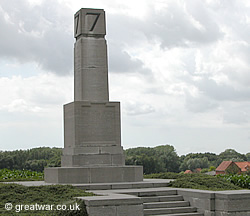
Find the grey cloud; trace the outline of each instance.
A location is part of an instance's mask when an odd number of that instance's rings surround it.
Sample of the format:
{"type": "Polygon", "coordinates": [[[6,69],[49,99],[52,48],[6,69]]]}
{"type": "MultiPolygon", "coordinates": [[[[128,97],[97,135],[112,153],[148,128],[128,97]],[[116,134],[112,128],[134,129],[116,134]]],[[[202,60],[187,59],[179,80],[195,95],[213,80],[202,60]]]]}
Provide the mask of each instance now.
{"type": "Polygon", "coordinates": [[[156,87],[149,87],[144,89],[143,93],[147,94],[162,95],[166,95],[166,92],[162,86],[158,86],[156,87]]]}
{"type": "MultiPolygon", "coordinates": [[[[1,1],[2,13],[8,14],[10,23],[6,21],[3,14],[0,17],[1,32],[0,33],[0,56],[3,58],[14,58],[23,63],[30,62],[35,62],[43,69],[54,73],[58,75],[64,75],[73,70],[73,45],[74,41],[73,36],[73,13],[72,11],[56,1],[43,1],[41,5],[32,7],[27,1],[10,0],[12,1],[1,1]]],[[[127,52],[125,52],[121,43],[122,39],[119,35],[119,28],[117,28],[112,37],[120,41],[116,45],[112,45],[112,40],[108,48],[109,54],[109,67],[111,72],[138,72],[147,75],[151,74],[150,69],[145,68],[141,60],[132,58],[127,52]]],[[[116,23],[110,23],[106,26],[114,25],[110,28],[116,28],[116,23]]],[[[127,27],[132,23],[128,22],[124,23],[127,27]]],[[[124,16],[122,19],[126,19],[124,16]]]]}
{"type": "Polygon", "coordinates": [[[177,4],[175,1],[169,1],[167,8],[159,12],[152,7],[148,13],[144,20],[142,20],[132,17],[126,17],[123,15],[112,15],[108,16],[110,25],[109,29],[110,35],[115,35],[116,33],[123,43],[129,44],[132,46],[142,43],[146,39],[151,42],[155,40],[160,41],[162,46],[170,48],[176,46],[181,46],[186,47],[190,43],[195,43],[204,44],[216,41],[223,36],[223,35],[208,8],[205,3],[198,1],[188,3],[186,9],[177,4]],[[202,30],[196,27],[192,19],[204,28],[202,30]]]}
{"type": "Polygon", "coordinates": [[[241,101],[248,100],[250,97],[250,90],[241,91],[236,89],[231,86],[223,84],[217,84],[214,80],[207,78],[209,77],[204,77],[201,81],[197,82],[197,83],[196,87],[198,87],[200,91],[211,98],[212,98],[218,101],[241,101]]]}
{"type": "Polygon", "coordinates": [[[125,103],[124,106],[124,112],[128,115],[140,115],[147,114],[155,112],[155,109],[150,105],[145,103],[132,101],[127,101],[126,105],[125,103]]]}
{"type": "MultiPolygon", "coordinates": [[[[197,89],[199,93],[195,97],[190,94],[188,89],[186,89],[185,94],[185,102],[187,110],[194,112],[206,112],[220,107],[220,104],[228,102],[240,103],[244,103],[244,101],[248,101],[250,97],[250,89],[238,90],[231,86],[224,84],[219,84],[217,83],[206,75],[200,76],[200,81],[194,81],[188,76],[181,78],[185,83],[189,83],[189,85],[197,89]]],[[[229,118],[230,114],[225,114],[225,122],[236,121],[232,118],[229,118]]],[[[228,106],[222,109],[227,111],[228,106]]]]}
{"type": "Polygon", "coordinates": [[[215,22],[210,12],[205,3],[199,3],[188,2],[190,6],[185,9],[173,1],[169,1],[168,7],[160,12],[156,11],[153,7],[148,11],[147,15],[143,20],[138,18],[125,16],[124,14],[107,14],[107,26],[108,32],[107,36],[109,43],[109,49],[110,55],[109,59],[111,72],[135,72],[139,70],[143,74],[148,74],[153,73],[148,69],[143,68],[143,62],[137,59],[133,59],[128,53],[124,52],[125,47],[136,47],[145,46],[144,44],[148,42],[153,44],[155,40],[160,41],[163,48],[170,48],[178,46],[186,47],[190,44],[205,44],[217,41],[224,36],[215,22]],[[205,30],[201,30],[194,26],[191,20],[191,15],[205,30]],[[196,3],[198,4],[199,9],[197,13],[196,3]]]}
{"type": "Polygon", "coordinates": [[[215,101],[208,98],[204,95],[202,95],[202,94],[196,97],[191,96],[190,94],[186,92],[186,102],[185,100],[187,110],[188,110],[195,113],[198,112],[206,112],[213,109],[217,108],[219,106],[218,102],[215,101]]]}
{"type": "Polygon", "coordinates": [[[185,100],[186,107],[189,111],[194,112],[206,112],[212,110],[221,106],[224,113],[223,118],[225,123],[241,123],[248,122],[245,114],[249,111],[245,110],[246,105],[244,105],[238,109],[233,109],[231,104],[231,103],[240,105],[245,103],[249,101],[250,95],[250,88],[243,88],[237,89],[232,86],[225,84],[221,83],[219,84],[214,80],[207,75],[199,75],[200,80],[194,81],[188,76],[182,78],[183,81],[190,84],[190,85],[197,89],[199,93],[195,96],[192,96],[187,89],[185,95],[185,100]],[[230,103],[231,105],[225,106],[222,105],[226,103],[230,103]]]}
{"type": "Polygon", "coordinates": [[[126,46],[132,47],[138,45],[138,41],[142,35],[138,35],[137,28],[138,20],[133,18],[122,15],[107,14],[107,38],[108,42],[109,64],[109,68],[110,72],[119,73],[139,73],[146,76],[152,76],[152,72],[149,68],[145,68],[143,62],[139,59],[133,58],[126,50],[126,46]]]}
{"type": "Polygon", "coordinates": [[[199,90],[201,96],[193,97],[189,94],[186,95],[186,101],[187,109],[193,112],[204,112],[219,107],[220,103],[224,101],[233,101],[240,102],[249,100],[250,96],[250,90],[247,86],[249,83],[250,77],[248,72],[250,67],[248,60],[250,56],[249,45],[249,38],[250,28],[247,19],[250,19],[248,15],[250,11],[242,2],[235,2],[231,1],[217,8],[216,4],[203,1],[194,0],[185,4],[185,7],[181,7],[175,1],[170,1],[167,8],[158,13],[152,8],[143,21],[132,17],[126,17],[123,15],[109,15],[109,21],[110,25],[109,30],[111,40],[117,41],[121,48],[128,46],[132,47],[141,45],[146,42],[152,43],[156,40],[160,41],[163,49],[170,49],[173,47],[186,47],[190,46],[195,49],[199,46],[203,57],[203,63],[202,74],[196,74],[196,61],[195,52],[190,56],[186,56],[186,59],[182,59],[185,66],[184,70],[189,72],[188,76],[179,77],[175,76],[179,80],[190,85],[199,90]],[[229,84],[221,83],[217,83],[212,78],[216,73],[215,69],[221,68],[221,65],[223,69],[217,72],[223,74],[230,80],[238,83],[239,86],[245,85],[245,88],[237,88],[229,84]],[[216,51],[222,41],[229,44],[223,44],[224,52],[229,53],[233,59],[243,62],[243,64],[236,64],[232,67],[227,56],[218,59],[216,51]],[[113,38],[114,34],[118,38],[113,38]],[[241,40],[246,43],[241,44],[241,40]],[[205,66],[210,64],[210,68],[205,66]]]}
{"type": "Polygon", "coordinates": [[[147,37],[152,40],[154,37],[159,38],[161,42],[163,47],[184,46],[189,46],[189,43],[195,43],[204,44],[216,41],[223,36],[219,29],[218,25],[214,22],[211,16],[203,4],[205,3],[200,3],[196,6],[197,1],[193,2],[193,1],[185,5],[189,6],[186,11],[175,2],[170,2],[167,9],[162,13],[158,13],[152,10],[152,11],[147,21],[148,25],[144,26],[143,30],[145,31],[147,37]],[[191,17],[198,23],[199,23],[202,29],[200,29],[194,25],[195,24],[191,21],[191,17]]]}
{"type": "MultiPolygon", "coordinates": [[[[109,56],[110,56],[109,61],[109,67],[111,72],[131,72],[135,72],[139,70],[142,70],[143,66],[143,62],[142,61],[138,59],[134,59],[125,51],[118,45],[117,46],[111,43],[110,43],[108,48],[109,56]]],[[[144,72],[147,72],[145,69],[144,72]]]]}
{"type": "Polygon", "coordinates": [[[73,42],[73,33],[69,31],[69,28],[72,24],[73,15],[69,9],[61,5],[56,1],[43,1],[41,5],[32,7],[25,1],[12,0],[10,1],[1,1],[1,9],[0,23],[1,27],[0,38],[0,56],[3,58],[7,58],[11,57],[16,59],[23,63],[28,62],[36,62],[41,68],[59,75],[63,75],[69,73],[72,69],[73,55],[73,50],[72,46],[73,42]],[[8,15],[9,19],[6,20],[3,13],[8,15]]]}
{"type": "Polygon", "coordinates": [[[245,101],[247,102],[238,103],[234,102],[226,102],[221,105],[221,108],[223,112],[223,122],[232,124],[241,125],[247,123],[249,123],[250,121],[249,107],[250,105],[249,101],[245,101]]]}
{"type": "MultiPolygon", "coordinates": [[[[5,1],[1,0],[1,8],[9,17],[10,23],[6,21],[3,14],[0,17],[1,30],[0,35],[0,57],[11,57],[15,58],[22,62],[35,62],[39,64],[42,69],[50,71],[63,76],[73,70],[73,36],[72,27],[73,13],[72,11],[56,1],[43,1],[41,5],[37,6],[30,6],[27,0],[21,1],[15,0],[5,1]]],[[[220,35],[217,25],[211,20],[204,6],[201,2],[202,12],[195,15],[199,22],[207,28],[204,32],[194,27],[183,10],[179,5],[169,1],[168,9],[158,14],[152,7],[144,21],[123,15],[111,14],[107,14],[108,41],[110,39],[109,56],[110,70],[113,72],[139,72],[146,75],[152,73],[149,69],[145,68],[141,60],[132,58],[128,53],[124,52],[125,45],[132,46],[136,46],[143,43],[147,40],[151,41],[155,38],[159,38],[163,46],[169,47],[182,45],[186,47],[186,41],[204,43],[216,40],[220,35]],[[117,45],[112,46],[112,42],[117,45]],[[201,15],[205,14],[205,18],[201,15]]],[[[194,3],[190,3],[191,7],[190,11],[195,14],[194,3]]]]}
{"type": "Polygon", "coordinates": [[[236,110],[229,112],[230,111],[226,111],[223,115],[223,122],[226,123],[237,124],[241,124],[250,122],[250,116],[245,112],[241,110],[236,110]]]}

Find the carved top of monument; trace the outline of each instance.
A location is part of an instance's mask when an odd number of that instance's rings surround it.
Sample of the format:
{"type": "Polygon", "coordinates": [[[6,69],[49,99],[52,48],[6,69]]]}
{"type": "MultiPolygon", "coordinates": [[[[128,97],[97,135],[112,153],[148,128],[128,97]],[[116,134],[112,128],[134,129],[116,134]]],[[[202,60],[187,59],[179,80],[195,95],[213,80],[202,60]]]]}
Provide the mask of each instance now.
{"type": "Polygon", "coordinates": [[[105,11],[102,9],[94,9],[82,8],[75,14],[74,19],[74,27],[75,27],[74,32],[74,36],[77,40],[77,38],[82,35],[85,36],[100,36],[104,37],[105,34],[106,36],[106,28],[105,15],[105,11]]]}

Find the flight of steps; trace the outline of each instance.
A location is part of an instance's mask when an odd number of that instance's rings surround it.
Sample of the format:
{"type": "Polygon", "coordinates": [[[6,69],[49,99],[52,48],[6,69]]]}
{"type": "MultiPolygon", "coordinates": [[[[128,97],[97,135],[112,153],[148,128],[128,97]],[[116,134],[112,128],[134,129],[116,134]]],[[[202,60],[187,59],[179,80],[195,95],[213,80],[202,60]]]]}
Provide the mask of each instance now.
{"type": "Polygon", "coordinates": [[[176,190],[169,190],[167,191],[151,191],[140,193],[140,196],[143,201],[144,211],[144,216],[203,216],[203,214],[202,213],[198,213],[196,208],[195,207],[191,207],[189,202],[188,201],[184,201],[183,197],[181,195],[177,195],[176,190]]]}

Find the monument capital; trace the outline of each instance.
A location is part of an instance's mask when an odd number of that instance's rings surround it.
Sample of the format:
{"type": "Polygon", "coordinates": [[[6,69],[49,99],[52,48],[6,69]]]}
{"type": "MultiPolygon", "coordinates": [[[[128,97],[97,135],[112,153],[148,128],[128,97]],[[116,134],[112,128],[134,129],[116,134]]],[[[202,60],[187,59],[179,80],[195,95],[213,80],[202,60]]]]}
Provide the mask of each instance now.
{"type": "Polygon", "coordinates": [[[76,39],[81,36],[95,37],[98,36],[104,37],[106,34],[105,12],[103,9],[91,9],[81,8],[74,16],[74,36],[76,39]]]}

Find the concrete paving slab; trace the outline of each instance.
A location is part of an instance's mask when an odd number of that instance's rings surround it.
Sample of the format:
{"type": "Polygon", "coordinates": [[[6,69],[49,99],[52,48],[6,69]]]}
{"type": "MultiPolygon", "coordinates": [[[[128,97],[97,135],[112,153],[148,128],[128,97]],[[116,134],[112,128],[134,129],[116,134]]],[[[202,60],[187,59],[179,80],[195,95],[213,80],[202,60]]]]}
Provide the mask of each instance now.
{"type": "MultiPolygon", "coordinates": [[[[145,179],[141,182],[131,182],[111,183],[99,183],[79,184],[69,184],[76,187],[87,190],[103,190],[122,189],[131,189],[134,191],[135,189],[146,188],[151,188],[166,187],[170,181],[174,181],[171,179],[145,179]]],[[[57,183],[47,183],[43,181],[19,181],[15,182],[4,182],[7,183],[11,183],[20,184],[26,186],[35,186],[50,185],[54,185],[57,183]]],[[[63,185],[68,185],[66,184],[60,184],[63,185]]]]}

